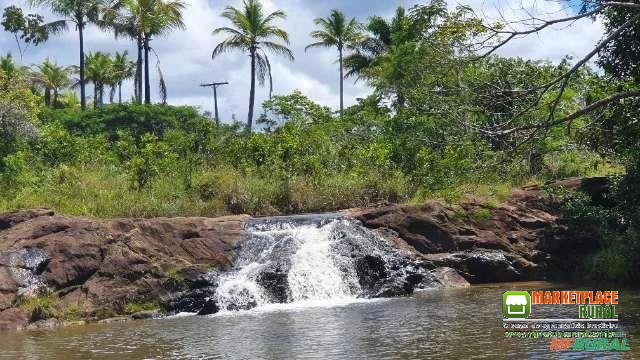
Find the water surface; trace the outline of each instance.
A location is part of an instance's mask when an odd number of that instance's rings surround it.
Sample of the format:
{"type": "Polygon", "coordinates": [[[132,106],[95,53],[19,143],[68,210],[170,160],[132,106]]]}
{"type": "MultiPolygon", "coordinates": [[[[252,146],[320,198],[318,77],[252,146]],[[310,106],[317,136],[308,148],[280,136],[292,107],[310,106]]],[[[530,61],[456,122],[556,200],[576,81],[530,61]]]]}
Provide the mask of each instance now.
{"type": "MultiPolygon", "coordinates": [[[[504,290],[576,290],[575,286],[546,283],[519,283],[476,286],[466,289],[422,292],[407,298],[328,303],[319,302],[293,305],[270,305],[249,311],[223,313],[208,317],[191,316],[105,325],[94,325],[64,328],[52,331],[30,331],[0,334],[0,358],[23,359],[359,359],[467,359],[471,358],[550,359],[566,359],[592,357],[617,359],[622,358],[640,358],[640,291],[621,291],[618,311],[623,328],[629,335],[632,351],[624,354],[606,352],[590,353],[550,352],[548,339],[509,339],[504,337],[501,318],[501,298],[504,290]]],[[[575,306],[534,308],[532,317],[574,317],[577,312],[575,306]]]]}

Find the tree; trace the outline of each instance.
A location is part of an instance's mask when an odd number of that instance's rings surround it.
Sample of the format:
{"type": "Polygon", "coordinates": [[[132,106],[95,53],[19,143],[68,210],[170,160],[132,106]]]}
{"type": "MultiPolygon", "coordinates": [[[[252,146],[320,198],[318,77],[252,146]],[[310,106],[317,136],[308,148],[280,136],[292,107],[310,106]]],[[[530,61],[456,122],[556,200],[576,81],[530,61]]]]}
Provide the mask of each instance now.
{"type": "MultiPolygon", "coordinates": [[[[161,0],[124,0],[124,6],[136,33],[141,34],[142,46],[144,53],[144,95],[146,104],[151,104],[150,81],[149,54],[151,50],[150,42],[154,36],[161,36],[175,29],[181,29],[185,27],[183,20],[182,12],[187,5],[181,0],[173,0],[169,1],[161,0]]],[[[161,92],[166,99],[166,89],[164,85],[164,81],[161,76],[160,82],[161,92]]]]}
{"type": "Polygon", "coordinates": [[[406,11],[403,7],[398,7],[393,18],[389,21],[379,16],[374,16],[369,19],[365,29],[369,32],[369,35],[363,37],[356,49],[356,52],[345,57],[344,62],[347,70],[346,77],[355,76],[360,79],[370,77],[370,70],[375,64],[375,62],[393,46],[398,45],[413,40],[420,35],[420,31],[413,31],[411,19],[407,16],[406,11]]]}
{"type": "Polygon", "coordinates": [[[310,35],[318,41],[307,46],[305,50],[316,47],[337,47],[339,58],[340,90],[340,114],[342,115],[344,111],[344,49],[354,50],[362,38],[361,25],[354,17],[348,21],[343,13],[338,10],[332,10],[328,18],[318,18],[314,20],[315,24],[321,29],[313,31],[310,35]]]}
{"type": "MultiPolygon", "coordinates": [[[[605,71],[620,80],[631,80],[640,85],[640,19],[636,18],[629,26],[628,30],[622,33],[610,42],[600,51],[598,63],[605,71]]],[[[605,27],[605,31],[609,33],[613,32],[632,18],[640,9],[635,12],[622,8],[611,8],[604,13],[605,27]]]]}
{"type": "Polygon", "coordinates": [[[261,3],[257,0],[244,0],[243,9],[238,9],[229,5],[221,15],[232,23],[234,27],[222,27],[214,29],[213,36],[224,32],[230,36],[217,45],[212,54],[214,61],[219,55],[232,50],[238,50],[249,53],[251,61],[251,81],[247,127],[247,131],[251,131],[253,122],[256,81],[256,74],[260,85],[264,85],[267,75],[270,80],[270,88],[272,92],[272,82],[271,67],[266,51],[286,56],[290,61],[294,60],[293,52],[285,46],[289,44],[289,36],[287,32],[273,24],[275,20],[287,18],[285,12],[279,10],[265,16],[261,3]],[[286,45],[275,42],[277,40],[283,41],[286,45]]]}
{"type": "Polygon", "coordinates": [[[86,58],[86,81],[91,81],[94,85],[94,108],[98,108],[102,106],[104,102],[104,86],[112,81],[113,69],[112,65],[113,61],[110,55],[100,52],[96,52],[94,53],[89,53],[86,58]]]}
{"type": "Polygon", "coordinates": [[[56,21],[45,24],[43,16],[36,14],[29,14],[25,16],[21,8],[14,6],[10,6],[4,9],[2,25],[5,31],[12,33],[17,44],[21,60],[29,45],[37,46],[47,41],[50,34],[55,34],[65,29],[66,25],[65,21],[56,21]],[[24,41],[24,46],[20,43],[24,41]]]}
{"type": "Polygon", "coordinates": [[[114,95],[117,87],[118,95],[118,102],[122,104],[122,85],[124,81],[133,77],[135,73],[136,63],[128,59],[128,52],[124,51],[123,53],[116,52],[112,64],[112,85],[110,98],[112,103],[113,101],[114,95]]]}
{"type": "Polygon", "coordinates": [[[86,26],[89,22],[96,22],[106,6],[108,0],[30,0],[34,5],[46,5],[56,14],[63,17],[62,22],[75,24],[79,39],[79,64],[81,108],[86,110],[85,73],[84,33],[86,26]]]}
{"type": "Polygon", "coordinates": [[[72,67],[65,67],[57,65],[55,62],[51,62],[48,57],[42,64],[36,65],[36,71],[33,75],[32,80],[36,85],[41,86],[44,90],[44,96],[45,106],[50,107],[58,104],[58,98],[60,90],[69,87],[71,83],[69,77],[69,76],[72,71],[72,67]]]}
{"type": "Polygon", "coordinates": [[[9,53],[4,56],[0,57],[0,68],[4,73],[5,77],[9,79],[14,79],[21,76],[25,74],[26,68],[16,64],[11,54],[9,53]]]}
{"type": "Polygon", "coordinates": [[[128,38],[136,43],[137,57],[133,78],[134,78],[134,97],[137,103],[141,104],[143,100],[143,66],[144,62],[143,55],[143,35],[140,25],[140,8],[136,2],[132,1],[127,1],[110,8],[106,11],[102,19],[98,24],[102,28],[106,30],[112,30],[117,39],[123,36],[128,38]]]}
{"type": "MultiPolygon", "coordinates": [[[[602,54],[601,63],[606,70],[619,77],[637,77],[637,64],[634,64],[638,54],[637,31],[640,20],[640,4],[637,0],[627,1],[583,0],[583,6],[578,13],[563,17],[540,18],[527,11],[527,18],[515,20],[510,24],[487,27],[488,37],[478,42],[487,49],[478,59],[486,58],[509,43],[524,36],[536,34],[556,25],[570,24],[578,20],[606,16],[606,35],[592,49],[561,74],[550,81],[521,90],[536,94],[536,99],[530,108],[536,108],[543,100],[551,96],[552,100],[548,103],[548,111],[543,120],[515,126],[513,121],[506,121],[493,129],[480,129],[493,137],[504,137],[510,135],[526,134],[525,141],[532,139],[541,130],[546,130],[559,125],[568,124],[577,119],[614,106],[623,106],[625,102],[640,98],[640,89],[637,85],[616,90],[608,95],[599,94],[600,99],[593,99],[585,106],[568,114],[561,111],[560,104],[571,83],[597,54],[602,54]]],[[[528,115],[525,111],[521,115],[528,115]]]]}

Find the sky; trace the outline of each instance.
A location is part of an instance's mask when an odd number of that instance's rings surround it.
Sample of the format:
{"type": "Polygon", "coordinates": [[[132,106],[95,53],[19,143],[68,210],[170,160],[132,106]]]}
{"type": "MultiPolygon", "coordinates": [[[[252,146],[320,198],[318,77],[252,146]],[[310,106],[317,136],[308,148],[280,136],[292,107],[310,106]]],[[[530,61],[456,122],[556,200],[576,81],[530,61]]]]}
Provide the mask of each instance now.
{"type": "MultiPolygon", "coordinates": [[[[221,119],[228,122],[234,117],[240,120],[246,119],[250,79],[249,60],[246,55],[238,52],[225,54],[213,61],[211,57],[212,50],[225,36],[210,34],[214,28],[229,25],[219,15],[227,5],[241,7],[243,0],[185,0],[188,5],[183,17],[188,28],[154,40],[152,44],[159,56],[168,89],[168,103],[176,105],[194,105],[205,111],[213,111],[213,91],[199,86],[202,82],[229,81],[229,85],[219,88],[218,96],[221,119]]],[[[293,63],[276,55],[270,56],[274,81],[274,94],[288,94],[297,89],[316,102],[336,109],[339,105],[339,79],[336,49],[312,49],[305,53],[305,46],[312,42],[309,32],[313,29],[313,18],[327,16],[331,9],[339,9],[363,22],[372,15],[391,17],[397,6],[410,7],[421,1],[411,0],[262,0],[266,12],[282,9],[288,14],[288,19],[278,22],[290,35],[292,49],[296,59],[293,63]]],[[[516,40],[499,51],[500,55],[557,61],[568,55],[579,57],[588,52],[603,35],[603,27],[600,22],[584,19],[567,26],[561,25],[540,33],[516,40]]],[[[513,21],[524,18],[529,14],[557,17],[574,11],[564,3],[552,0],[449,0],[448,5],[452,8],[458,5],[470,5],[477,14],[492,22],[502,20],[513,21]]],[[[68,32],[54,37],[44,45],[28,49],[23,61],[25,65],[36,64],[48,57],[60,64],[69,65],[78,63],[78,46],[77,33],[71,26],[68,32]]],[[[125,39],[115,40],[112,34],[90,27],[85,37],[85,51],[128,51],[132,59],[136,52],[134,44],[125,39]]],[[[364,83],[347,80],[345,84],[345,105],[355,104],[357,98],[366,97],[372,91],[364,83]]],[[[27,12],[36,12],[51,20],[57,19],[44,8],[31,8],[26,0],[0,0],[0,9],[14,4],[21,7],[27,12]]],[[[0,53],[12,52],[17,57],[17,48],[11,34],[0,31],[0,53]]],[[[159,100],[157,81],[155,71],[152,75],[152,99],[159,100]]],[[[257,105],[268,97],[268,87],[257,89],[257,105]]],[[[129,82],[124,85],[123,94],[128,99],[133,93],[133,83],[129,82]]],[[[87,94],[93,94],[90,86],[87,94]]]]}

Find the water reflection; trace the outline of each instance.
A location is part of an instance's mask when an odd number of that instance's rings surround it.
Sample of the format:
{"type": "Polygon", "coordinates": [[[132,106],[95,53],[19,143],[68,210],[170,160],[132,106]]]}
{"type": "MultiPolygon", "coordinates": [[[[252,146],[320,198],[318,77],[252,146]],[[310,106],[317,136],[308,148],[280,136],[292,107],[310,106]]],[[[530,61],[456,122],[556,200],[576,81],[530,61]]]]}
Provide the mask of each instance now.
{"type": "MultiPolygon", "coordinates": [[[[587,354],[549,351],[549,339],[506,339],[501,322],[501,292],[508,290],[575,289],[575,287],[540,283],[487,285],[457,290],[423,292],[412,297],[352,303],[343,306],[292,309],[274,308],[267,311],[254,311],[205,317],[188,317],[105,325],[93,325],[49,331],[37,331],[0,334],[0,358],[23,359],[278,359],[286,358],[311,359],[400,359],[433,358],[445,359],[490,358],[575,359],[593,355],[603,359],[640,358],[640,345],[636,344],[640,330],[640,292],[621,291],[619,310],[622,325],[629,334],[632,351],[624,354],[603,352],[587,354]]],[[[558,317],[564,315],[572,317],[576,310],[573,306],[535,308],[535,317],[558,317]]]]}

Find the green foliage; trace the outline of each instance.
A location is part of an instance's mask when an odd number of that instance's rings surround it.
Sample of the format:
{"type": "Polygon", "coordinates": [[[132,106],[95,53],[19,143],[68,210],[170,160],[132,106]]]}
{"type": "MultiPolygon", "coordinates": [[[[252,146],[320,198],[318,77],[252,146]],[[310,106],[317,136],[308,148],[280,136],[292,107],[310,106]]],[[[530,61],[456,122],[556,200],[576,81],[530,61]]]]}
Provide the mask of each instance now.
{"type": "Polygon", "coordinates": [[[128,315],[140,312],[147,311],[151,311],[160,310],[161,308],[160,304],[156,301],[151,301],[149,302],[142,302],[138,303],[138,302],[127,303],[123,308],[123,312],[128,315]]]}
{"type": "Polygon", "coordinates": [[[474,210],[473,214],[473,218],[478,221],[481,222],[486,222],[491,219],[492,215],[492,213],[490,209],[484,208],[479,208],[474,210]]]}
{"type": "Polygon", "coordinates": [[[45,320],[51,318],[56,318],[60,316],[60,302],[58,298],[53,295],[37,295],[39,296],[24,297],[21,301],[19,306],[23,312],[29,315],[31,321],[45,320]]]}

